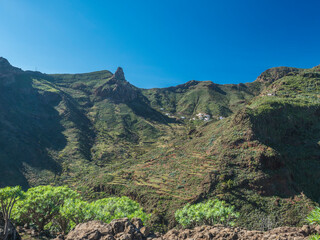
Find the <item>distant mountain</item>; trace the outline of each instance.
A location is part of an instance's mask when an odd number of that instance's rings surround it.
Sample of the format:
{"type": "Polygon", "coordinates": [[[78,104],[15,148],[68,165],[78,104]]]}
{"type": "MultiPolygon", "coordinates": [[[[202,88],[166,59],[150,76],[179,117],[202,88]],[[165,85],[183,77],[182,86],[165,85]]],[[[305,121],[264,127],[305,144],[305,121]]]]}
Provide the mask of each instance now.
{"type": "Polygon", "coordinates": [[[253,83],[220,85],[209,81],[192,81],[173,87],[157,89],[140,89],[127,82],[121,67],[114,73],[103,71],[81,74],[43,74],[39,72],[26,71],[13,67],[5,58],[0,58],[0,164],[0,186],[20,184],[26,187],[42,184],[67,184],[81,192],[88,198],[95,198],[107,195],[127,195],[143,204],[153,215],[153,220],[161,228],[175,225],[173,212],[187,202],[199,202],[216,196],[236,205],[241,214],[240,225],[263,230],[262,224],[275,226],[300,224],[311,206],[320,201],[320,75],[320,67],[305,69],[282,67],[269,69],[263,73],[253,83]]]}

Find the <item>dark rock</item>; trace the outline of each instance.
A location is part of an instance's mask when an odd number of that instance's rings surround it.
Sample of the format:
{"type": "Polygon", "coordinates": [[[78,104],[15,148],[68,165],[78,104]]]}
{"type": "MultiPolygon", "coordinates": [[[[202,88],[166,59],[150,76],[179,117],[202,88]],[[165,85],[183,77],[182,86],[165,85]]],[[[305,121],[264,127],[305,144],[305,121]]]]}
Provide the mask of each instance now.
{"type": "Polygon", "coordinates": [[[146,237],[150,234],[150,230],[149,227],[145,226],[141,228],[140,231],[143,235],[145,237],[146,237]]]}
{"type": "Polygon", "coordinates": [[[301,231],[300,232],[306,236],[310,235],[312,233],[311,229],[309,225],[304,225],[301,229],[301,231]]]}
{"type": "Polygon", "coordinates": [[[143,223],[141,219],[137,218],[133,218],[131,221],[131,222],[137,229],[141,229],[139,228],[143,227],[143,223]]]}
{"type": "Polygon", "coordinates": [[[95,232],[89,234],[88,237],[88,239],[97,240],[99,240],[100,239],[102,234],[97,230],[93,231],[95,232]]]}
{"type": "MultiPolygon", "coordinates": [[[[66,236],[66,240],[82,239],[85,240],[141,240],[145,239],[144,236],[133,223],[131,223],[127,217],[122,219],[118,219],[112,221],[108,224],[98,221],[92,221],[78,225],[66,236]]],[[[141,220],[135,219],[136,224],[140,224],[141,220]]],[[[146,228],[144,231],[146,232],[150,230],[146,228]]],[[[144,229],[143,224],[141,229],[144,229]]]]}
{"type": "Polygon", "coordinates": [[[123,70],[121,67],[118,67],[115,73],[114,74],[115,79],[120,80],[125,80],[125,78],[123,70]]]}
{"type": "Polygon", "coordinates": [[[112,220],[110,223],[110,224],[112,227],[114,235],[118,234],[119,233],[124,232],[125,228],[126,225],[125,225],[128,220],[128,218],[122,218],[124,219],[112,220]]]}

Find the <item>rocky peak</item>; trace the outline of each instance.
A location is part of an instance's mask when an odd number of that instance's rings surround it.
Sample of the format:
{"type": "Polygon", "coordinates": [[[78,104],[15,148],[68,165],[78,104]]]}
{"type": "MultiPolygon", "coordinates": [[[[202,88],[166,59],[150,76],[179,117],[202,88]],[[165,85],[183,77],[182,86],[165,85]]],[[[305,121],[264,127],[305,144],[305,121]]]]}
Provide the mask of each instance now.
{"type": "Polygon", "coordinates": [[[103,99],[107,98],[114,101],[119,102],[129,102],[137,98],[139,94],[139,90],[128,82],[125,79],[124,73],[122,68],[118,66],[118,68],[111,78],[105,83],[94,90],[95,95],[101,99],[103,99]]]}
{"type": "Polygon", "coordinates": [[[12,66],[7,59],[6,59],[2,57],[0,57],[0,70],[10,68],[12,68],[12,66]]]}
{"type": "Polygon", "coordinates": [[[10,64],[8,60],[2,57],[0,57],[0,76],[1,74],[10,73],[14,73],[21,72],[21,69],[14,67],[10,64]]]}
{"type": "Polygon", "coordinates": [[[290,74],[300,73],[301,69],[289,67],[274,67],[276,68],[271,68],[263,72],[256,80],[256,81],[261,82],[267,82],[271,83],[281,78],[290,74]]]}
{"type": "Polygon", "coordinates": [[[123,70],[121,67],[118,67],[116,71],[113,76],[114,76],[115,79],[120,80],[125,80],[125,78],[123,70]]]}

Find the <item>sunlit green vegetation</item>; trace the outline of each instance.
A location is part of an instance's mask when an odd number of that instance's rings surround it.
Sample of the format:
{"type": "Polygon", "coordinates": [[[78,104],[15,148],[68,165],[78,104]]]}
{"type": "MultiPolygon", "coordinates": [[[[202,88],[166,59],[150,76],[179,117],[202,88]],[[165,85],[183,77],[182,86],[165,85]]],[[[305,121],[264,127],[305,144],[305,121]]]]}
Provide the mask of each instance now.
{"type": "Polygon", "coordinates": [[[309,222],[307,223],[314,224],[320,225],[320,207],[315,208],[312,212],[311,210],[311,212],[306,219],[309,222]]]}
{"type": "MultiPolygon", "coordinates": [[[[39,186],[34,188],[31,188],[24,194],[19,187],[0,189],[1,201],[5,204],[2,206],[7,207],[6,203],[15,203],[13,210],[13,218],[17,224],[22,225],[34,226],[40,231],[47,229],[52,231],[63,232],[67,232],[77,224],[92,220],[99,220],[108,223],[113,220],[126,217],[131,218],[139,218],[143,221],[147,221],[151,216],[145,213],[138,203],[126,197],[116,197],[106,198],[91,202],[84,201],[77,192],[67,187],[39,186]],[[20,197],[25,195],[25,198],[20,197]]],[[[11,214],[6,214],[5,217],[9,219],[11,214]]],[[[11,212],[12,204],[8,211],[11,212]]]]}
{"type": "Polygon", "coordinates": [[[5,225],[3,227],[3,235],[3,239],[7,239],[9,227],[11,216],[12,210],[18,200],[22,200],[24,197],[24,192],[22,191],[20,186],[15,186],[17,187],[8,187],[0,189],[0,208],[5,225]]]}
{"type": "Polygon", "coordinates": [[[176,221],[184,227],[191,227],[203,225],[209,225],[222,224],[226,226],[235,226],[235,220],[239,217],[239,213],[236,212],[233,206],[228,206],[224,201],[214,200],[210,200],[205,203],[200,203],[192,205],[188,204],[183,208],[176,211],[175,215],[176,221]]]}

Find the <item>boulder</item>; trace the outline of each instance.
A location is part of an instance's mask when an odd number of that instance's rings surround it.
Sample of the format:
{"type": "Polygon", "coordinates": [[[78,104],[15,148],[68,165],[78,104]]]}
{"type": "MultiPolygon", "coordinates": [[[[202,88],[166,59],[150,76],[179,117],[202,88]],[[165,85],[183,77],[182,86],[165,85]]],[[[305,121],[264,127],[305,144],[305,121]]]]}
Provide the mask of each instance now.
{"type": "Polygon", "coordinates": [[[124,218],[111,221],[109,224],[104,223],[100,221],[92,221],[84,223],[78,225],[66,236],[65,240],[76,240],[74,239],[81,240],[144,240],[150,232],[149,228],[143,226],[142,221],[138,219],[134,219],[130,222],[128,218],[124,218]],[[142,232],[138,229],[141,228],[142,232]]]}
{"type": "Polygon", "coordinates": [[[256,240],[260,239],[271,240],[279,239],[294,240],[299,240],[308,239],[313,234],[320,233],[320,226],[313,225],[309,226],[306,225],[300,228],[296,227],[279,227],[266,232],[260,231],[237,228],[226,227],[222,225],[196,227],[192,229],[172,229],[163,235],[157,235],[150,233],[150,229],[142,224],[142,220],[134,218],[130,222],[128,218],[124,218],[122,219],[114,220],[109,224],[97,221],[93,221],[78,225],[75,229],[70,232],[66,238],[66,240],[141,240],[178,240],[182,239],[195,240],[207,239],[214,240],[245,240],[256,240]]]}

